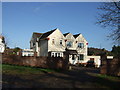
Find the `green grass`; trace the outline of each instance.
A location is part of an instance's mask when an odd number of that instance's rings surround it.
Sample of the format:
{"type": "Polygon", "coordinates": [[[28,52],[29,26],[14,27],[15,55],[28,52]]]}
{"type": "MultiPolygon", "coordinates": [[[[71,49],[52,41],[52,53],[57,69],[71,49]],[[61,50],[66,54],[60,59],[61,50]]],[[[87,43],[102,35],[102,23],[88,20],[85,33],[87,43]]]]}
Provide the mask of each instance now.
{"type": "Polygon", "coordinates": [[[12,74],[38,74],[44,72],[48,73],[49,72],[55,72],[55,70],[49,69],[37,68],[35,67],[23,66],[12,65],[6,64],[2,64],[2,71],[3,73],[12,74]]]}
{"type": "Polygon", "coordinates": [[[97,74],[96,76],[100,78],[106,79],[112,81],[120,81],[120,77],[112,76],[107,75],[97,74]]]}
{"type": "Polygon", "coordinates": [[[99,85],[107,87],[108,89],[109,90],[119,89],[120,81],[120,77],[111,76],[107,75],[98,74],[95,76],[99,78],[97,81],[97,82],[99,85]]]}
{"type": "Polygon", "coordinates": [[[120,85],[120,77],[118,77],[106,75],[95,73],[86,73],[89,74],[91,76],[96,77],[95,82],[95,83],[97,87],[106,88],[107,90],[111,90],[118,89],[120,85]]]}

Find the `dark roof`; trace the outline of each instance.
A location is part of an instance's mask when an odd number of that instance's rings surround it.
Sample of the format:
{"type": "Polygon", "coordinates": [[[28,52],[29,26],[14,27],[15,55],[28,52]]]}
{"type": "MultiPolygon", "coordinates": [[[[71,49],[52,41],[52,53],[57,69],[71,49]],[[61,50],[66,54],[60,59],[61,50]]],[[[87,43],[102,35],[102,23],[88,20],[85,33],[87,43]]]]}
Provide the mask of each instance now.
{"type": "Polygon", "coordinates": [[[41,33],[33,32],[33,37],[34,35],[37,39],[37,37],[41,37],[43,33],[41,33]]]}
{"type": "Polygon", "coordinates": [[[77,51],[75,50],[66,49],[66,52],[70,54],[77,54],[77,51]]]}
{"type": "Polygon", "coordinates": [[[62,35],[64,35],[65,36],[69,34],[69,32],[62,35]]]}
{"type": "Polygon", "coordinates": [[[56,29],[49,31],[43,34],[42,35],[40,39],[43,39],[47,37],[55,31],[56,29]]]}
{"type": "Polygon", "coordinates": [[[0,35],[0,38],[3,39],[4,39],[4,36],[0,35]]]}
{"type": "Polygon", "coordinates": [[[80,34],[80,33],[72,36],[76,37],[74,38],[77,38],[80,34]]]}

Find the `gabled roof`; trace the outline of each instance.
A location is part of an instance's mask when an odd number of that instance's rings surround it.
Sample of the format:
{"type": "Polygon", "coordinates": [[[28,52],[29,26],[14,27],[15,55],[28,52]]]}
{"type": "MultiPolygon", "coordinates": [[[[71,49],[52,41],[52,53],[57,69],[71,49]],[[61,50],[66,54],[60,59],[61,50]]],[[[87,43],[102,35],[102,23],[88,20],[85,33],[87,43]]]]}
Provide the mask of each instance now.
{"type": "Polygon", "coordinates": [[[82,33],[80,33],[72,36],[74,36],[74,38],[76,38],[82,33]]]}
{"type": "Polygon", "coordinates": [[[55,30],[52,30],[42,34],[43,35],[39,38],[42,39],[43,39],[47,37],[55,31],[57,29],[53,29],[55,30]]]}
{"type": "Polygon", "coordinates": [[[35,36],[37,38],[41,37],[43,33],[41,33],[33,32],[33,36],[35,36]]]}
{"type": "Polygon", "coordinates": [[[4,39],[4,36],[0,35],[0,38],[3,39],[4,39]]]}
{"type": "Polygon", "coordinates": [[[62,35],[64,35],[65,36],[69,34],[69,32],[62,35]]]}

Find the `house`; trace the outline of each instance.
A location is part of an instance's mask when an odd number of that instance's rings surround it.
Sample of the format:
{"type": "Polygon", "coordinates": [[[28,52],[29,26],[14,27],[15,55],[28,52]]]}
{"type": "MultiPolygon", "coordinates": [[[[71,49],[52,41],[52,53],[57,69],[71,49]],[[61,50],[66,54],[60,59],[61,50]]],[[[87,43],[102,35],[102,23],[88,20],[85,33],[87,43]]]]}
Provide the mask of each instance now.
{"type": "Polygon", "coordinates": [[[3,53],[5,49],[5,38],[2,36],[0,36],[0,53],[3,53]]]}
{"type": "Polygon", "coordinates": [[[87,51],[87,47],[88,43],[84,37],[83,38],[82,34],[79,34],[73,35],[70,33],[65,33],[64,35],[66,39],[66,47],[68,52],[68,49],[70,53],[69,56],[69,60],[71,64],[82,63],[84,63],[85,59],[86,61],[87,51]]]}
{"type": "Polygon", "coordinates": [[[59,29],[55,28],[57,29],[52,30],[48,32],[44,33],[40,34],[42,33],[37,33],[37,36],[36,33],[33,33],[32,37],[30,41],[30,48],[34,50],[36,53],[37,51],[37,55],[40,56],[46,56],[59,57],[57,56],[62,57],[63,57],[63,53],[65,50],[65,41],[64,43],[65,37],[64,36],[59,29]]]}
{"type": "Polygon", "coordinates": [[[81,33],[73,35],[74,34],[68,33],[62,34],[62,33],[57,27],[56,29],[49,31],[45,33],[36,33],[34,32],[30,41],[30,48],[34,50],[34,52],[37,52],[37,56],[45,56],[58,57],[62,57],[64,56],[64,52],[67,52],[69,57],[69,61],[71,64],[75,64],[80,63],[86,64],[89,59],[90,59],[88,55],[87,57],[87,53],[88,43],[86,39],[85,39],[81,33]]]}
{"type": "Polygon", "coordinates": [[[33,49],[22,49],[22,56],[34,56],[34,52],[33,49]]]}
{"type": "Polygon", "coordinates": [[[33,49],[34,52],[37,52],[37,56],[39,56],[40,48],[39,44],[38,46],[39,40],[39,39],[42,35],[44,33],[38,33],[34,32],[30,41],[30,49],[33,49]]]}

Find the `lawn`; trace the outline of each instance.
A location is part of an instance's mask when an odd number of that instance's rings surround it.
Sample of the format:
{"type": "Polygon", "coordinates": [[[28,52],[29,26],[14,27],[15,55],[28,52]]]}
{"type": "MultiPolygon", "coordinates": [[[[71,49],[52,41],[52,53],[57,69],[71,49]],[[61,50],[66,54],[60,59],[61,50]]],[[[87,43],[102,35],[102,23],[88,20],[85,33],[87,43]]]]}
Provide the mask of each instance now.
{"type": "Polygon", "coordinates": [[[79,67],[76,68],[76,67],[71,70],[67,71],[61,71],[49,69],[38,68],[25,66],[21,66],[13,65],[3,64],[2,67],[2,76],[3,88],[102,88],[111,89],[111,90],[119,88],[120,82],[120,77],[118,77],[103,75],[99,74],[99,73],[98,69],[91,68],[79,67]]]}
{"type": "Polygon", "coordinates": [[[8,74],[13,74],[11,75],[16,74],[17,75],[24,74],[22,75],[31,74],[38,74],[43,72],[48,73],[58,71],[56,70],[48,69],[40,68],[25,66],[21,66],[6,64],[2,64],[2,72],[8,74]]]}

